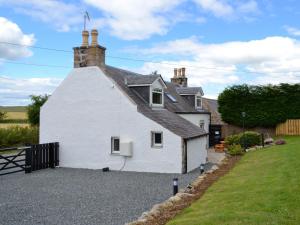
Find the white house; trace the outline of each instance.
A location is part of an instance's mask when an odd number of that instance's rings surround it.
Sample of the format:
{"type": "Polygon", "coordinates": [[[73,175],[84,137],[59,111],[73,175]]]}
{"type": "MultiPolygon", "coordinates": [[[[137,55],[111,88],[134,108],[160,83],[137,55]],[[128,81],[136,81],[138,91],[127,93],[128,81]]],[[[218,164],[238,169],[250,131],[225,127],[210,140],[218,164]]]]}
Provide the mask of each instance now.
{"type": "Polygon", "coordinates": [[[202,163],[206,163],[208,140],[208,129],[210,121],[210,113],[202,109],[201,100],[203,93],[201,88],[187,87],[187,81],[184,68],[175,69],[172,82],[165,82],[161,76],[156,74],[148,75],[142,75],[105,65],[105,48],[97,44],[98,31],[91,30],[92,41],[89,46],[88,39],[89,33],[83,30],[83,42],[81,47],[74,48],[74,68],[43,106],[41,110],[40,121],[40,142],[60,142],[60,166],[65,167],[100,169],[106,167],[115,170],[146,172],[173,173],[186,173],[196,168],[202,163]]]}

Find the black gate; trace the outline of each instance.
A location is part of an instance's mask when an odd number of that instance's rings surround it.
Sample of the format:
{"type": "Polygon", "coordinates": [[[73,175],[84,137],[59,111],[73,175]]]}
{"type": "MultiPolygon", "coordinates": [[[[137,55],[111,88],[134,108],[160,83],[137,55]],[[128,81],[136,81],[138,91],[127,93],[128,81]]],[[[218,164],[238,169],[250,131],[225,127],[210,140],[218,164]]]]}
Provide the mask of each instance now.
{"type": "Polygon", "coordinates": [[[46,144],[40,144],[23,147],[19,147],[9,148],[0,149],[0,176],[18,172],[25,171],[25,173],[30,173],[33,171],[49,168],[54,168],[59,165],[59,143],[48,143],[46,144]]]}

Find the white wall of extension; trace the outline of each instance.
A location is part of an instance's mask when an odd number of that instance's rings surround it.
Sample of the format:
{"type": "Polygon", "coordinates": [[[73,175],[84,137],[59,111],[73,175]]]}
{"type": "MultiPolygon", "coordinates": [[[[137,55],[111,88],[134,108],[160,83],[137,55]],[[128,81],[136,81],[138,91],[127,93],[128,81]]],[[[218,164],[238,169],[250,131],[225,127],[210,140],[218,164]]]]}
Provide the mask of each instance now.
{"type": "Polygon", "coordinates": [[[207,140],[206,136],[203,136],[203,137],[192,139],[187,141],[187,172],[189,172],[200,166],[201,163],[206,163],[207,154],[207,150],[206,148],[207,144],[207,140]]]}
{"type": "MultiPolygon", "coordinates": [[[[40,134],[40,142],[60,142],[60,166],[65,167],[99,169],[105,167],[109,167],[113,170],[117,170],[121,169],[125,158],[119,155],[111,154],[111,136],[119,136],[122,142],[132,141],[133,145],[133,157],[127,158],[124,171],[154,172],[165,173],[181,173],[182,165],[182,142],[181,138],[150,119],[137,112],[137,106],[121,91],[115,83],[111,80],[97,67],[74,68],[41,109],[40,134]],[[151,148],[151,131],[163,131],[163,148],[151,148]]],[[[196,142],[189,140],[188,145],[193,149],[196,142]]],[[[193,159],[191,162],[191,166],[195,165],[193,159]]],[[[194,150],[188,150],[193,154],[194,150]]],[[[191,159],[196,156],[190,156],[191,159]]]]}
{"type": "Polygon", "coordinates": [[[210,116],[210,114],[177,114],[179,115],[185,119],[189,121],[197,126],[201,125],[200,124],[200,120],[204,120],[204,128],[207,133],[209,133],[210,116]]]}

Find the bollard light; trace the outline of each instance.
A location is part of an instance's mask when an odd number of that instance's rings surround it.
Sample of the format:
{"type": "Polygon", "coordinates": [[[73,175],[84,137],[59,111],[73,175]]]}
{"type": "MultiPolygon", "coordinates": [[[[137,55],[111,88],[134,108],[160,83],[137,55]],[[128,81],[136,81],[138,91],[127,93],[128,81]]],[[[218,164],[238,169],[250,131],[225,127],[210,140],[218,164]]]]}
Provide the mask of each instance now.
{"type": "Polygon", "coordinates": [[[173,181],[173,195],[176,195],[178,192],[178,178],[174,178],[173,181]]]}
{"type": "Polygon", "coordinates": [[[200,172],[201,174],[204,173],[204,164],[200,164],[200,172]]]}

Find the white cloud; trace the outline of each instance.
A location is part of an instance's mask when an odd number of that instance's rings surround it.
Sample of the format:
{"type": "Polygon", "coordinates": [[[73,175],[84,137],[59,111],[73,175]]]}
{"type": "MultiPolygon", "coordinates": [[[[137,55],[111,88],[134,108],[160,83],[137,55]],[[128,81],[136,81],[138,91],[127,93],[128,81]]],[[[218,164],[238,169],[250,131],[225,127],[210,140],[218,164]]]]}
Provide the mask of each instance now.
{"type": "Polygon", "coordinates": [[[162,35],[166,33],[172,24],[181,19],[183,15],[177,14],[173,11],[176,6],[180,4],[183,0],[153,0],[149,1],[133,0],[129,0],[125,1],[121,0],[85,0],[85,2],[97,8],[104,14],[104,18],[98,19],[95,23],[101,26],[106,26],[110,28],[112,34],[122,39],[129,40],[139,40],[149,38],[151,35],[156,34],[162,35]]]}
{"type": "Polygon", "coordinates": [[[27,57],[31,56],[32,54],[28,47],[23,46],[25,47],[20,46],[7,44],[8,43],[13,43],[21,45],[32,45],[35,43],[35,39],[33,34],[24,34],[18,25],[7,19],[3,17],[0,17],[0,42],[4,42],[5,43],[0,43],[0,59],[7,59],[12,60],[20,58],[27,57]]]}
{"type": "Polygon", "coordinates": [[[300,29],[293,27],[289,26],[285,26],[286,31],[291,35],[296,36],[300,36],[300,29]]]}
{"type": "Polygon", "coordinates": [[[181,58],[188,57],[188,60],[183,60],[177,61],[175,60],[165,61],[161,64],[145,63],[140,70],[145,73],[149,73],[156,70],[169,79],[172,75],[173,68],[183,65],[187,68],[187,74],[192,85],[214,84],[229,84],[239,82],[266,83],[293,82],[300,82],[300,41],[286,37],[268,37],[264,39],[240,42],[229,42],[217,44],[205,44],[198,41],[194,36],[190,38],[176,40],[158,44],[151,48],[145,49],[140,49],[130,50],[143,55],[164,55],[180,57],[181,58]]]}
{"type": "Polygon", "coordinates": [[[8,0],[10,1],[4,0],[0,0],[0,6],[6,6],[14,8],[15,12],[29,16],[35,19],[52,25],[59,31],[65,32],[77,27],[78,25],[83,23],[83,14],[82,10],[79,5],[65,3],[61,1],[55,0],[8,0]]]}
{"type": "Polygon", "coordinates": [[[0,76],[0,105],[26,105],[30,103],[29,95],[51,94],[54,90],[60,83],[62,79],[54,78],[36,78],[20,79],[16,79],[5,76],[0,76]]]}
{"type": "Polygon", "coordinates": [[[259,13],[258,5],[256,1],[255,0],[239,1],[214,0],[192,0],[198,5],[205,11],[212,13],[215,17],[222,18],[229,20],[240,18],[242,18],[250,22],[251,18],[249,15],[254,15],[258,13],[259,13]]]}

